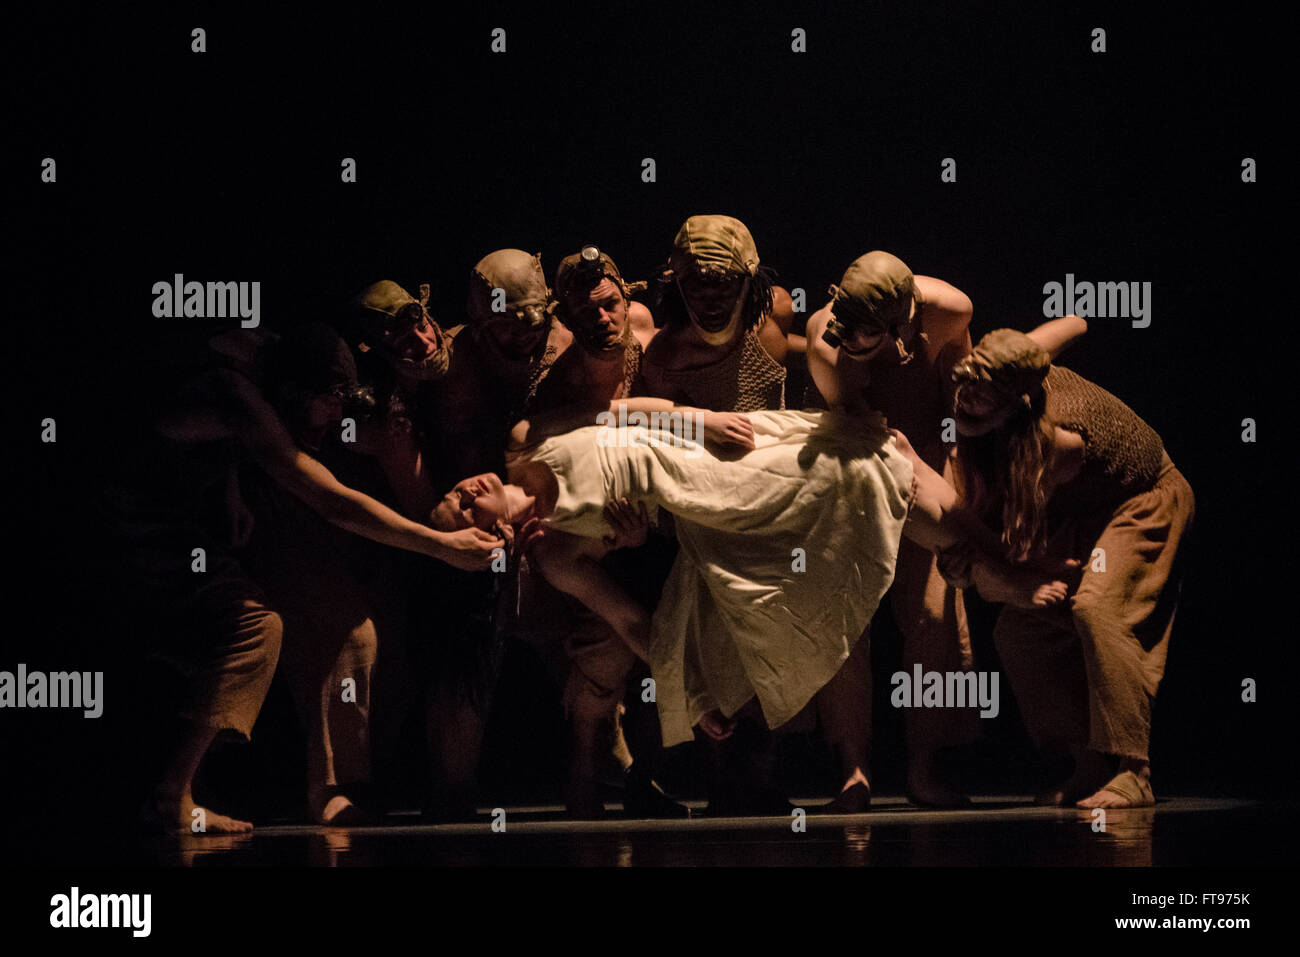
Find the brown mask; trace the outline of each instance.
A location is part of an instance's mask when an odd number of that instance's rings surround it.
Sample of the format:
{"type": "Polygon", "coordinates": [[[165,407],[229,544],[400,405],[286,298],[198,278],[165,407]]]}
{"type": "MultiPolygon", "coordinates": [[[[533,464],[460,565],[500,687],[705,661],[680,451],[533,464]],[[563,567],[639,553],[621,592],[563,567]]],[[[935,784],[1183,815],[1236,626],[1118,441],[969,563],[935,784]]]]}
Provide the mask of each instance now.
{"type": "Polygon", "coordinates": [[[415,299],[395,282],[384,280],[367,287],[353,300],[361,315],[362,337],[359,346],[364,351],[376,351],[399,373],[421,381],[437,380],[445,375],[449,367],[450,351],[444,334],[427,310],[429,285],[421,284],[421,299],[415,299]]]}
{"type": "Polygon", "coordinates": [[[539,254],[530,254],[518,249],[502,249],[489,254],[479,261],[472,274],[467,311],[471,333],[479,342],[487,341],[506,358],[521,359],[529,357],[547,337],[556,305],[546,284],[539,254]]]}

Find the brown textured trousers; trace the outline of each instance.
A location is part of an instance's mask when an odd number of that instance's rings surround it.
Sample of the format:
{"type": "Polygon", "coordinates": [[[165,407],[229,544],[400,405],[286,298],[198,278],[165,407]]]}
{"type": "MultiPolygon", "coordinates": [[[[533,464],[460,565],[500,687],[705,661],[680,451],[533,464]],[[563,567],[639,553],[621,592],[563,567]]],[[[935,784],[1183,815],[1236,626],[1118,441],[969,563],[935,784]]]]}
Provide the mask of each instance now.
{"type": "Polygon", "coordinates": [[[221,543],[199,525],[178,512],[155,502],[149,492],[113,487],[107,500],[104,521],[119,551],[108,573],[124,619],[138,625],[147,636],[149,655],[165,661],[182,673],[188,689],[179,718],[247,741],[267,695],[281,652],[283,622],[261,589],[221,543]],[[193,549],[203,549],[206,570],[194,571],[193,549]]]}
{"type": "Polygon", "coordinates": [[[1181,565],[1176,560],[1194,515],[1194,496],[1190,486],[1166,454],[1161,473],[1152,488],[1126,500],[1107,516],[1081,516],[1063,521],[1048,541],[1052,558],[1076,557],[1085,567],[1080,585],[1070,601],[1048,610],[1003,609],[995,628],[994,640],[1032,740],[1040,747],[1086,746],[1103,753],[1147,760],[1153,701],[1163,673],[1181,584],[1181,565]]]}

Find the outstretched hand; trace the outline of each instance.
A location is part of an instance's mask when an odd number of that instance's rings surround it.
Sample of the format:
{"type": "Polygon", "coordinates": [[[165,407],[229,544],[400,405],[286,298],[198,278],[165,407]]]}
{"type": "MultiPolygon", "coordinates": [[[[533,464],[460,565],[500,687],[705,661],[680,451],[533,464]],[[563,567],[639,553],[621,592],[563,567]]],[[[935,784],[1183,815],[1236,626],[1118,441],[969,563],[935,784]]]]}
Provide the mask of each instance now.
{"type": "Polygon", "coordinates": [[[506,547],[506,540],[476,527],[471,527],[442,535],[441,543],[442,547],[438,557],[454,567],[469,571],[482,571],[490,569],[493,561],[506,547]]]}

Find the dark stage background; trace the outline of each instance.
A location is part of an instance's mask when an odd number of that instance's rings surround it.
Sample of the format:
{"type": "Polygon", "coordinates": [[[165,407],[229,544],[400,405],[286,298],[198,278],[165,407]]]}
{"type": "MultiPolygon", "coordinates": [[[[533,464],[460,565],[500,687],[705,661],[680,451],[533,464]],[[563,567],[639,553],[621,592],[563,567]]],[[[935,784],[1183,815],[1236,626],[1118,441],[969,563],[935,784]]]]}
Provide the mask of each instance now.
{"type": "MultiPolygon", "coordinates": [[[[133,735],[152,703],[119,700],[121,648],[131,643],[99,582],[114,555],[95,535],[89,508],[106,455],[160,396],[148,376],[235,322],[153,318],[151,285],[178,272],[199,280],[261,280],[263,324],[277,328],[324,314],[372,280],[433,283],[432,312],[445,329],[460,322],[472,264],[506,245],[541,252],[547,270],[586,241],[601,244],[635,280],[664,260],[677,225],[694,212],[727,212],[745,221],[785,287],[806,289],[811,312],[853,257],[879,247],[967,292],[976,306],[972,334],[1039,323],[1046,281],[1151,281],[1151,327],[1098,318],[1061,362],[1117,394],[1156,429],[1197,494],[1197,523],[1154,734],[1156,792],[1266,796],[1295,793],[1289,762],[1294,732],[1292,491],[1282,481],[1291,445],[1290,276],[1272,242],[1284,171],[1266,43],[1280,31],[1254,4],[1154,18],[1114,5],[962,5],[943,10],[871,3],[796,9],[578,3],[518,13],[492,3],[401,16],[313,12],[282,21],[195,4],[148,16],[122,8],[89,18],[54,9],[29,32],[5,154],[17,201],[18,258],[8,323],[9,535],[3,668],[106,670],[107,715],[96,722],[49,712],[0,713],[18,835],[91,812],[89,799],[125,815],[141,799],[147,747],[133,735]],[[36,440],[44,416],[58,421],[57,445],[36,440]],[[508,53],[489,53],[489,31],[506,27],[508,53]],[[1261,704],[1241,703],[1241,680],[1257,679],[1261,704]],[[42,157],[57,158],[57,184],[38,181],[42,157]],[[339,182],[341,158],[357,158],[358,183],[339,182]],[[208,53],[190,53],[191,27],[207,29],[208,53]],[[1260,183],[1241,183],[1241,160],[1258,160],[1260,183]],[[1092,27],[1106,28],[1108,53],[1089,52],[1092,27]],[[790,52],[792,28],[807,30],[808,53],[790,52]],[[957,159],[957,183],[940,182],[942,158],[957,159]],[[1258,421],[1259,442],[1240,441],[1244,417],[1258,421]],[[657,183],[641,182],[642,158],[656,159],[657,183]]],[[[497,719],[489,781],[507,793],[552,796],[562,737],[556,704],[544,693],[523,691],[497,719]]],[[[273,731],[224,765],[265,814],[293,809],[301,760],[289,732],[273,731]]],[[[1007,707],[967,762],[973,779],[994,790],[1028,788],[1031,760],[1013,709],[1007,707]]],[[[875,744],[882,789],[901,786],[901,727],[885,707],[875,744]]],[[[991,609],[974,607],[977,648],[990,668],[991,609]]],[[[899,653],[889,625],[881,625],[875,652],[880,669],[899,653]]],[[[814,754],[793,754],[791,772],[820,788],[814,754]]],[[[533,662],[516,655],[506,679],[526,689],[533,662]]],[[[291,714],[278,690],[263,717],[287,723],[291,714]]]]}

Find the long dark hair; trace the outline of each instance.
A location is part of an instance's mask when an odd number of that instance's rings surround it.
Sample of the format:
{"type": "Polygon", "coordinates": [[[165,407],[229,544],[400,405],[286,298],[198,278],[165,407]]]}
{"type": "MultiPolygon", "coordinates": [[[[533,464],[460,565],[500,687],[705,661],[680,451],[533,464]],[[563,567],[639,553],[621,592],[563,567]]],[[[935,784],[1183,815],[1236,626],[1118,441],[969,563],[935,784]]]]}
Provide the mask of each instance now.
{"type": "MultiPolygon", "coordinates": [[[[778,274],[769,267],[760,265],[751,279],[741,313],[741,332],[756,328],[764,315],[771,313],[773,306],[773,287],[778,274]]],[[[689,324],[689,315],[681,294],[673,277],[661,270],[654,287],[653,310],[657,325],[666,329],[680,328],[689,324]]]]}
{"type": "Polygon", "coordinates": [[[1018,402],[1006,422],[982,436],[957,436],[958,469],[957,484],[964,505],[986,522],[1001,528],[1001,538],[1011,561],[1023,561],[1041,551],[1046,543],[1046,516],[1047,494],[1044,479],[1052,447],[1051,435],[1045,429],[1045,394],[1040,388],[1027,406],[1018,402]]]}

